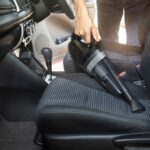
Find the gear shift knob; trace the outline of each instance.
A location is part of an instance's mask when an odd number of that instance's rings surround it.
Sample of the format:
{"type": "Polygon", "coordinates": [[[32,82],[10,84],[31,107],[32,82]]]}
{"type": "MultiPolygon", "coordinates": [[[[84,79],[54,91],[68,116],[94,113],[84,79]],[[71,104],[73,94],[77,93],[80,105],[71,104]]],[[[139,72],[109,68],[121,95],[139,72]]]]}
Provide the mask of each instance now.
{"type": "Polygon", "coordinates": [[[52,50],[49,48],[43,48],[41,51],[41,53],[43,56],[45,60],[48,71],[51,77],[52,80],[52,50]]]}

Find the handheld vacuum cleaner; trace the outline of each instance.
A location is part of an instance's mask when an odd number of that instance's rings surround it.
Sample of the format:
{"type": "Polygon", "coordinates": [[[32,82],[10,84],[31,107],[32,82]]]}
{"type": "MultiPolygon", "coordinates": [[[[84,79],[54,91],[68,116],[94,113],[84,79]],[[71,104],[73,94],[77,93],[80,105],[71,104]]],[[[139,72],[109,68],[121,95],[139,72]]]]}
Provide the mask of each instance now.
{"type": "Polygon", "coordinates": [[[117,73],[109,60],[105,54],[101,47],[102,43],[102,42],[97,43],[94,41],[90,44],[88,44],[84,43],[82,39],[78,36],[74,34],[72,35],[72,39],[69,45],[69,51],[74,61],[84,70],[90,75],[91,75],[100,81],[109,92],[116,96],[120,96],[124,97],[124,98],[130,106],[132,112],[143,112],[145,109],[143,105],[136,99],[135,98],[131,93],[124,82],[117,74],[117,73]]]}

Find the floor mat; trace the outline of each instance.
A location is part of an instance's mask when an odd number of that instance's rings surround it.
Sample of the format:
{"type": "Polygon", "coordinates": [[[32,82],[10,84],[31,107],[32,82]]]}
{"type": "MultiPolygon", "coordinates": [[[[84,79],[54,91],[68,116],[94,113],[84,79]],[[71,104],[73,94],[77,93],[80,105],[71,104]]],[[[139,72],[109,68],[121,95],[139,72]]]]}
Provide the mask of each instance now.
{"type": "Polygon", "coordinates": [[[15,122],[18,121],[18,122],[23,121],[21,122],[28,121],[33,121],[35,118],[35,111],[41,95],[39,93],[31,91],[22,90],[12,89],[0,88],[0,113],[9,121],[15,122]]]}
{"type": "Polygon", "coordinates": [[[36,130],[36,126],[34,122],[9,122],[6,120],[1,116],[0,117],[0,150],[42,150],[42,148],[41,147],[36,145],[33,141],[35,136],[36,130]]]}

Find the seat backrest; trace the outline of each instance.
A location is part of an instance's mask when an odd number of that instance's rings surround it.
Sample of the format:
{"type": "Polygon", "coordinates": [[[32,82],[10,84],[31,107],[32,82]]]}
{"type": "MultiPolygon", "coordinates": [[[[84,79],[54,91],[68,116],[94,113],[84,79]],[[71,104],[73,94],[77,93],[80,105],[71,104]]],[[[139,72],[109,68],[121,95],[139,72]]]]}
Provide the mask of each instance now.
{"type": "Polygon", "coordinates": [[[142,57],[141,66],[141,72],[142,76],[146,83],[149,89],[150,89],[150,8],[149,10],[150,6],[150,1],[147,1],[147,6],[145,8],[144,12],[142,12],[142,17],[140,18],[139,29],[139,36],[142,44],[143,42],[144,46],[144,49],[142,57]]]}
{"type": "Polygon", "coordinates": [[[142,76],[148,87],[150,90],[150,31],[146,39],[145,44],[144,52],[143,52],[141,64],[141,72],[142,76]]]}
{"type": "Polygon", "coordinates": [[[140,43],[144,44],[149,31],[150,31],[150,1],[148,0],[146,2],[146,7],[145,5],[144,12],[143,10],[140,17],[139,15],[140,19],[138,33],[140,41],[140,43]]]}

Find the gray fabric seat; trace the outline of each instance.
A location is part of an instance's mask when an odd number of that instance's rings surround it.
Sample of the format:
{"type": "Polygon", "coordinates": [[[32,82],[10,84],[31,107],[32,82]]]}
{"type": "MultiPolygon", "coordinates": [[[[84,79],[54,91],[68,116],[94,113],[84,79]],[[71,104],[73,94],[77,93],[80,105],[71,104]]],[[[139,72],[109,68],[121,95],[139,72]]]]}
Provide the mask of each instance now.
{"type": "Polygon", "coordinates": [[[55,79],[47,88],[40,101],[39,106],[37,110],[37,119],[39,128],[42,133],[59,134],[97,134],[101,133],[124,132],[145,132],[150,131],[150,97],[149,93],[146,89],[136,85],[129,83],[127,84],[132,93],[146,108],[146,112],[136,114],[131,112],[128,104],[121,98],[115,97],[107,92],[94,80],[90,78],[86,75],[82,73],[78,74],[73,74],[64,75],[63,77],[55,79]]]}
{"type": "Polygon", "coordinates": [[[144,52],[142,56],[140,73],[146,85],[146,88],[135,85],[131,83],[127,83],[127,85],[134,96],[144,105],[146,109],[144,112],[136,114],[135,113],[131,113],[130,108],[123,98],[115,97],[108,92],[104,89],[94,80],[86,75],[81,73],[69,74],[55,79],[47,88],[42,97],[37,110],[37,125],[48,148],[54,150],[63,150],[61,149],[70,150],[92,150],[98,150],[100,149],[105,150],[136,149],[142,149],[142,150],[149,145],[150,121],[150,71],[149,67],[150,63],[150,49],[149,51],[150,43],[150,34],[149,34],[146,42],[144,52]]]}

